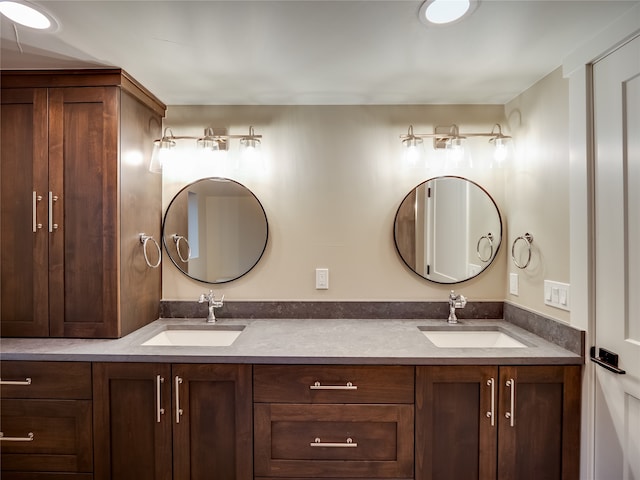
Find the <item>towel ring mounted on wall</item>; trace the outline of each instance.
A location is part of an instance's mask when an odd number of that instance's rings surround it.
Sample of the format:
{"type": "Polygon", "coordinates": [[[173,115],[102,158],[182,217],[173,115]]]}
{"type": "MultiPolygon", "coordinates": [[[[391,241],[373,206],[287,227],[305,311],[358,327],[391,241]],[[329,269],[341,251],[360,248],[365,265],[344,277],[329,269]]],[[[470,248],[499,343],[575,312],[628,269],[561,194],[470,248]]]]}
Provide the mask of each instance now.
{"type": "Polygon", "coordinates": [[[477,255],[480,260],[485,263],[489,262],[492,258],[494,253],[493,234],[490,232],[480,237],[477,243],[476,248],[477,255]],[[483,257],[480,251],[480,245],[485,238],[488,243],[490,249],[488,257],[483,257]]]}
{"type": "Polygon", "coordinates": [[[156,268],[160,265],[161,261],[161,249],[157,241],[151,236],[141,233],[139,236],[140,242],[142,245],[144,257],[145,261],[150,268],[156,268]],[[150,240],[155,246],[157,251],[157,261],[154,265],[150,262],[147,251],[147,245],[150,240]]]}
{"type": "Polygon", "coordinates": [[[527,268],[531,260],[531,246],[533,242],[533,237],[530,233],[525,233],[524,236],[518,236],[514,241],[512,245],[511,253],[513,262],[518,269],[523,269],[527,268]],[[516,245],[519,241],[523,241],[526,243],[527,251],[527,261],[523,264],[519,264],[516,258],[515,253],[515,249],[516,245]]]}

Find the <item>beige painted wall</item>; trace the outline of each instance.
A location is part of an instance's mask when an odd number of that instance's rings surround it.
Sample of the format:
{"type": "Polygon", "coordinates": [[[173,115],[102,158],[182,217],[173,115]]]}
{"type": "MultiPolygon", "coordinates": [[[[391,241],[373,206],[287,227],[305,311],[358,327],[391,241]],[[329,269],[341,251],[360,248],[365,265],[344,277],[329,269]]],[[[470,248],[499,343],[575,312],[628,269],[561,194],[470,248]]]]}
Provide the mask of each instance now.
{"type": "MultiPolygon", "coordinates": [[[[164,123],[177,135],[200,135],[205,127],[228,127],[231,134],[247,133],[250,124],[263,136],[264,170],[250,170],[241,164],[235,170],[197,159],[189,141],[178,142],[179,160],[167,167],[164,174],[163,205],[164,210],[175,193],[185,184],[198,178],[215,175],[226,176],[246,185],[261,201],[268,217],[270,238],[263,258],[253,270],[238,280],[213,287],[214,291],[230,300],[446,300],[450,287],[426,281],[407,269],[396,253],[393,238],[393,221],[398,206],[407,193],[424,180],[443,173],[466,176],[491,192],[500,208],[505,209],[505,170],[483,167],[493,152],[486,138],[469,139],[468,150],[473,153],[474,167],[455,170],[427,169],[423,166],[409,167],[403,161],[400,137],[412,123],[416,133],[432,132],[435,125],[458,124],[461,131],[489,131],[496,122],[504,123],[504,107],[500,105],[433,106],[170,106],[164,123]],[[330,289],[315,290],[315,270],[318,266],[329,268],[330,289]]],[[[506,292],[507,244],[503,243],[496,262],[477,278],[454,287],[472,300],[503,300],[506,292]]],[[[210,286],[191,280],[178,271],[165,256],[163,266],[163,299],[194,300],[210,286]]],[[[427,156],[432,162],[441,160],[426,140],[427,156]]],[[[237,158],[237,142],[232,142],[229,158],[237,158]]]]}
{"type": "Polygon", "coordinates": [[[570,185],[569,140],[569,80],[562,78],[561,69],[557,69],[506,105],[505,112],[513,139],[514,159],[507,170],[504,211],[509,227],[507,249],[510,257],[512,244],[515,238],[527,232],[534,236],[531,265],[523,270],[517,268],[510,259],[507,263],[508,273],[517,273],[519,278],[519,296],[509,295],[508,281],[505,294],[508,301],[534,311],[568,322],[570,317],[569,312],[544,305],[544,279],[570,284],[570,254],[569,249],[570,211],[569,189],[570,185]]]}

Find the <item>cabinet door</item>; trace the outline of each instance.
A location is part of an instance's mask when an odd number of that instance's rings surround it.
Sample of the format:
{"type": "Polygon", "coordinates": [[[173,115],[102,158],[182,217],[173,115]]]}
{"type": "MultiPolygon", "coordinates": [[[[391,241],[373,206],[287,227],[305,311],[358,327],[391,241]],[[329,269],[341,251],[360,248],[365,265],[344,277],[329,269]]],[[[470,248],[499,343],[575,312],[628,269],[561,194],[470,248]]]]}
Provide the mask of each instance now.
{"type": "Polygon", "coordinates": [[[179,364],[172,367],[174,394],[174,402],[172,414],[174,425],[173,433],[174,471],[174,479],[198,479],[209,478],[217,480],[248,480],[253,478],[252,445],[252,404],[251,365],[186,365],[179,364]]]}
{"type": "Polygon", "coordinates": [[[489,366],[438,366],[433,367],[416,367],[416,480],[441,480],[478,479],[487,480],[496,478],[497,418],[496,418],[498,394],[498,368],[489,366]]]}
{"type": "Polygon", "coordinates": [[[50,324],[51,336],[78,337],[116,337],[118,333],[118,228],[118,103],[119,91],[117,87],[84,87],[80,88],[55,88],[49,90],[49,188],[53,197],[51,214],[53,231],[50,235],[49,251],[50,324]]]}
{"type": "Polygon", "coordinates": [[[97,363],[93,365],[94,431],[94,460],[96,480],[172,480],[171,429],[171,397],[170,364],[108,363],[97,363]]]}
{"type": "Polygon", "coordinates": [[[579,478],[580,436],[580,366],[519,366],[519,367],[500,367],[500,406],[498,478],[516,478],[520,480],[559,479],[566,480],[579,478]]]}
{"type": "Polygon", "coordinates": [[[48,190],[47,89],[4,89],[1,96],[1,122],[0,213],[0,309],[3,336],[49,336],[48,304],[48,255],[47,202],[48,190]]]}

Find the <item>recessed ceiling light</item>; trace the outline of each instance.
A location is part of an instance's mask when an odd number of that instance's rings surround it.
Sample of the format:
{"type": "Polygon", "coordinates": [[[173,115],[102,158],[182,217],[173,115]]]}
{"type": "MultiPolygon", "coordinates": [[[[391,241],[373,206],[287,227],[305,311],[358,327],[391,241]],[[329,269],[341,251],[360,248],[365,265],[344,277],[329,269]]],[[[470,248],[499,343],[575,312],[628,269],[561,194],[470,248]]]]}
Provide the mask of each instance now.
{"type": "Polygon", "coordinates": [[[40,30],[53,30],[57,29],[57,24],[51,15],[44,12],[41,8],[24,1],[14,1],[4,0],[0,2],[0,13],[15,23],[28,27],[40,30]]]}
{"type": "Polygon", "coordinates": [[[427,25],[444,25],[456,22],[471,14],[475,9],[477,2],[474,0],[426,0],[420,8],[419,13],[420,20],[427,25]]]}

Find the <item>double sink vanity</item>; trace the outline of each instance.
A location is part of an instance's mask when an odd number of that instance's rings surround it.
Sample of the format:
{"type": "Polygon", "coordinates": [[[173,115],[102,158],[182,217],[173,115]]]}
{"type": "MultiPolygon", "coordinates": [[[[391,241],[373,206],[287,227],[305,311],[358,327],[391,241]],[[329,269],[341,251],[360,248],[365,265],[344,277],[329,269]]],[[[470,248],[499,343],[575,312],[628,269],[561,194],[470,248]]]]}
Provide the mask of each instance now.
{"type": "Polygon", "coordinates": [[[435,479],[579,478],[579,446],[581,353],[571,352],[505,320],[463,319],[453,326],[444,319],[220,319],[213,325],[200,318],[162,318],[120,339],[2,339],[2,435],[24,441],[2,441],[2,478],[67,478],[90,479],[172,479],[199,478],[250,479],[354,478],[435,479]]]}
{"type": "MultiPolygon", "coordinates": [[[[163,197],[162,181],[139,162],[126,162],[126,152],[149,150],[161,133],[166,106],[121,69],[64,71],[2,71],[2,172],[21,172],[2,185],[2,221],[13,228],[2,230],[3,259],[0,265],[2,316],[0,455],[3,480],[173,480],[214,478],[224,480],[378,479],[417,480],[577,479],[579,475],[581,372],[584,356],[584,338],[565,343],[558,332],[571,327],[554,325],[545,332],[538,330],[544,318],[515,322],[514,306],[487,301],[468,306],[459,324],[449,325],[439,302],[232,302],[214,326],[199,315],[165,314],[159,257],[148,258],[147,246],[156,244],[158,252],[191,280],[208,284],[226,283],[246,275],[261,260],[270,239],[265,208],[250,190],[229,178],[202,178],[179,190],[158,223],[163,197]],[[242,239],[243,253],[229,260],[230,251],[213,246],[238,243],[242,239]],[[238,268],[209,271],[208,266],[225,264],[238,268]],[[227,228],[219,219],[238,211],[227,228]]],[[[502,218],[494,200],[482,186],[460,177],[445,176],[424,181],[408,193],[398,208],[392,228],[398,257],[417,281],[454,285],[478,276],[493,264],[503,240],[502,218]]]]}

